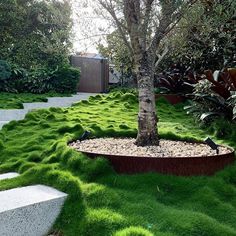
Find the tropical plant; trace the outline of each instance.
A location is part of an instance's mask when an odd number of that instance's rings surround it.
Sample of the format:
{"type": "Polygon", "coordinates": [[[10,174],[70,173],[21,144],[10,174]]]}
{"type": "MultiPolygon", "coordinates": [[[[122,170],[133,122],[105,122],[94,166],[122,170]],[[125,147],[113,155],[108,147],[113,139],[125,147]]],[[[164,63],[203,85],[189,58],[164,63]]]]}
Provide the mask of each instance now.
{"type": "Polygon", "coordinates": [[[223,117],[231,120],[236,118],[236,110],[235,105],[236,101],[235,96],[236,98],[236,82],[235,69],[225,69],[221,71],[216,71],[213,73],[209,70],[205,72],[205,73],[202,77],[203,79],[196,84],[193,93],[188,97],[192,98],[191,105],[185,107],[187,113],[191,113],[195,115],[199,119],[206,122],[211,120],[216,117],[223,117]]]}
{"type": "Polygon", "coordinates": [[[212,90],[219,94],[226,99],[228,99],[231,95],[230,91],[235,91],[236,89],[236,68],[231,68],[227,69],[224,69],[221,71],[218,70],[213,73],[211,72],[213,71],[209,70],[205,71],[205,73],[203,77],[205,78],[212,83],[212,90]]]}
{"type": "Polygon", "coordinates": [[[154,83],[155,91],[158,91],[158,93],[179,94],[183,95],[188,93],[192,93],[194,87],[193,85],[197,83],[201,78],[189,70],[189,68],[184,67],[180,67],[180,65],[174,65],[169,71],[160,73],[155,75],[154,83]]]}
{"type": "Polygon", "coordinates": [[[228,100],[229,104],[232,109],[233,113],[233,118],[235,121],[236,117],[236,92],[234,91],[231,96],[228,100]]]}

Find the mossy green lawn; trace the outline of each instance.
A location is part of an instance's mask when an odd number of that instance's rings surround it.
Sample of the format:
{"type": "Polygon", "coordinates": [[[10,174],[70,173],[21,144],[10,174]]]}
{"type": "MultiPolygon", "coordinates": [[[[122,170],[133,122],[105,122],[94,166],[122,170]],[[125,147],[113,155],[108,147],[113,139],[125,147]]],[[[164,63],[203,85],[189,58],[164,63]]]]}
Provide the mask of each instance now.
{"type": "Polygon", "coordinates": [[[49,97],[64,96],[70,96],[70,95],[54,93],[55,92],[51,92],[51,93],[44,94],[40,94],[22,93],[18,93],[20,94],[14,93],[0,93],[0,109],[23,109],[23,103],[40,102],[47,102],[47,98],[49,97]]]}
{"type": "MultiPolygon", "coordinates": [[[[87,101],[82,101],[67,109],[55,108],[35,111],[28,114],[25,120],[17,122],[13,121],[4,126],[0,134],[0,169],[2,173],[9,171],[18,171],[22,175],[16,179],[0,181],[0,190],[35,184],[45,184],[56,188],[69,194],[61,215],[54,226],[54,230],[67,236],[108,236],[112,235],[119,236],[220,236],[232,236],[236,234],[236,164],[231,166],[211,177],[180,177],[163,175],[156,173],[152,173],[133,175],[119,175],[114,172],[108,162],[101,158],[94,160],[90,159],[67,146],[68,142],[76,139],[86,130],[91,130],[94,136],[98,137],[109,136],[135,136],[137,132],[137,100],[135,94],[115,92],[107,96],[100,96],[92,97],[87,101]]],[[[209,127],[199,127],[190,116],[187,116],[183,110],[183,105],[172,106],[161,99],[158,103],[158,113],[160,117],[159,130],[161,137],[175,139],[202,139],[209,135],[221,135],[217,125],[209,127]]],[[[236,131],[231,130],[225,140],[217,141],[236,147],[235,141],[236,131]]]]}

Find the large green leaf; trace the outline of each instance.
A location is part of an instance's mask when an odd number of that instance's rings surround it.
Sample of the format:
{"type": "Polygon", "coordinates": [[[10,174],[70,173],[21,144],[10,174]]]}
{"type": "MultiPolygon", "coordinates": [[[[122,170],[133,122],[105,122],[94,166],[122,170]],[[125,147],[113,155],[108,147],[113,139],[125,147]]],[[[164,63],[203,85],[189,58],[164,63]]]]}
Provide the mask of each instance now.
{"type": "Polygon", "coordinates": [[[207,113],[203,113],[200,118],[200,120],[204,121],[205,120],[210,118],[214,116],[222,116],[225,114],[218,112],[205,112],[207,113]]]}

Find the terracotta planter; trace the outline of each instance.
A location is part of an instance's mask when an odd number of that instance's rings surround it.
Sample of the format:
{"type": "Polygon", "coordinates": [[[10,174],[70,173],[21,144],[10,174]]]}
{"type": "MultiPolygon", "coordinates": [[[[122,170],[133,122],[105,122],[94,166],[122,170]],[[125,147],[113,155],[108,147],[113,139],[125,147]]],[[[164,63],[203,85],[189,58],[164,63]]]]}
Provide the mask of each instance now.
{"type": "Polygon", "coordinates": [[[105,158],[109,160],[111,164],[117,173],[131,174],[151,172],[157,172],[167,174],[182,176],[212,175],[216,172],[222,169],[226,166],[234,162],[235,158],[233,149],[229,148],[231,150],[229,153],[225,154],[203,157],[181,157],[177,158],[169,157],[162,158],[144,157],[123,156],[98,154],[99,153],[82,152],[91,158],[95,158],[100,156],[105,158]]]}
{"type": "Polygon", "coordinates": [[[155,94],[155,99],[157,100],[162,97],[164,97],[167,101],[173,105],[176,104],[180,103],[185,101],[185,97],[181,96],[182,95],[172,94],[155,94]]]}

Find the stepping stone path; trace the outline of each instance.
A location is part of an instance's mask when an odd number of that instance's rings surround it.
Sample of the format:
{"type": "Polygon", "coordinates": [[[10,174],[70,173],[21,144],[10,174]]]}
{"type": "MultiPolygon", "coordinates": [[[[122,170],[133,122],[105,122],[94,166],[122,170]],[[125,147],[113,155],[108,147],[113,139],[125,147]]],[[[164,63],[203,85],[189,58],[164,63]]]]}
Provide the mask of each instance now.
{"type": "MultiPolygon", "coordinates": [[[[0,191],[0,236],[43,236],[48,234],[60,212],[68,194],[66,194],[50,187],[42,185],[36,185],[32,186],[22,187],[4,191],[0,191]]],[[[48,102],[23,103],[24,109],[14,109],[0,110],[0,129],[4,125],[13,120],[22,120],[29,111],[33,109],[39,109],[53,107],[70,107],[72,104],[81,100],[86,100],[91,96],[97,94],[85,93],[80,93],[71,97],[58,97],[48,98],[48,102]]],[[[0,180],[9,179],[19,176],[19,174],[14,172],[10,172],[12,173],[0,174],[0,180]]]]}
{"type": "Polygon", "coordinates": [[[68,195],[50,187],[42,185],[36,185],[30,186],[17,188],[0,192],[0,236],[43,236],[48,234],[55,221],[58,216],[65,201],[68,195]]]}
{"type": "Polygon", "coordinates": [[[24,109],[0,109],[0,128],[1,130],[2,126],[13,120],[22,120],[29,111],[33,109],[38,109],[54,107],[69,107],[74,103],[79,101],[88,99],[90,96],[94,96],[98,94],[92,93],[79,93],[75,95],[73,95],[70,97],[54,97],[48,98],[48,102],[43,102],[27,103],[23,103],[24,109]]]}
{"type": "Polygon", "coordinates": [[[15,178],[19,176],[19,174],[15,172],[8,172],[10,173],[0,174],[0,180],[9,179],[15,178]]]}

